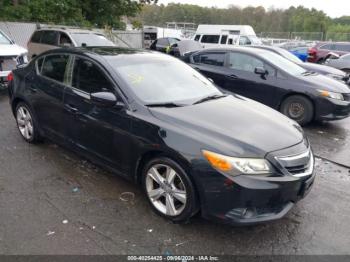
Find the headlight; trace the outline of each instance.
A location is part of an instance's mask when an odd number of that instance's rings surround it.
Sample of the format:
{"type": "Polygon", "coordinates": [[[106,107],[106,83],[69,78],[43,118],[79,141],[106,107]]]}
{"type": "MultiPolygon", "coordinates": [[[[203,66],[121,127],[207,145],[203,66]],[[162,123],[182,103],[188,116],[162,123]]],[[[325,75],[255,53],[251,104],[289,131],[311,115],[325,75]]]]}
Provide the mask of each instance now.
{"type": "Polygon", "coordinates": [[[267,160],[259,158],[239,158],[226,156],[216,153],[204,150],[202,152],[204,156],[208,161],[212,167],[219,171],[227,174],[233,176],[244,174],[255,175],[267,174],[271,173],[273,169],[271,165],[267,160]]]}
{"type": "Polygon", "coordinates": [[[343,81],[346,76],[345,72],[344,75],[332,74],[327,74],[328,77],[338,80],[343,81]]]}
{"type": "Polygon", "coordinates": [[[340,100],[344,100],[344,98],[342,94],[340,93],[332,92],[324,90],[317,90],[320,94],[323,98],[324,97],[340,100]]]}

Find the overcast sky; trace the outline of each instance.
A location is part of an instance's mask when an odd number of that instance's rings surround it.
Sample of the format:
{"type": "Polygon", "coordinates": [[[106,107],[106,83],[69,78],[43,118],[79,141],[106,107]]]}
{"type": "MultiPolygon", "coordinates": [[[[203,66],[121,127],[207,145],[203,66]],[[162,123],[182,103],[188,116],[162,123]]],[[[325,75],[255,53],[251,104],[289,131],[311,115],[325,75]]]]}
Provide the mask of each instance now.
{"type": "Polygon", "coordinates": [[[349,0],[158,0],[159,5],[160,3],[167,4],[171,2],[181,3],[194,4],[202,6],[209,6],[207,7],[215,6],[220,8],[224,8],[231,4],[237,5],[243,7],[250,6],[264,6],[266,9],[272,6],[276,8],[282,8],[286,9],[293,5],[295,6],[302,5],[309,8],[313,7],[317,9],[322,10],[332,18],[341,16],[346,15],[350,16],[350,5],[349,0]]]}

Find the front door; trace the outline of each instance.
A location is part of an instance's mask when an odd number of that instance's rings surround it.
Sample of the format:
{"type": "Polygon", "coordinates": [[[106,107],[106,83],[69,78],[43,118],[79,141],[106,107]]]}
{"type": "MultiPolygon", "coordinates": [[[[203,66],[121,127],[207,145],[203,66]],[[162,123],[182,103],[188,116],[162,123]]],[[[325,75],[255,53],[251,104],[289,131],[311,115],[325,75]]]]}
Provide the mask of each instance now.
{"type": "Polygon", "coordinates": [[[126,149],[130,147],[129,142],[128,132],[130,128],[130,119],[126,108],[104,107],[98,106],[93,103],[90,98],[90,93],[105,92],[112,92],[118,97],[115,86],[103,69],[94,62],[88,59],[76,56],[75,58],[72,75],[71,87],[67,87],[64,98],[64,106],[68,116],[67,127],[67,135],[72,143],[79,148],[107,163],[119,171],[123,173],[126,167],[126,149]]]}

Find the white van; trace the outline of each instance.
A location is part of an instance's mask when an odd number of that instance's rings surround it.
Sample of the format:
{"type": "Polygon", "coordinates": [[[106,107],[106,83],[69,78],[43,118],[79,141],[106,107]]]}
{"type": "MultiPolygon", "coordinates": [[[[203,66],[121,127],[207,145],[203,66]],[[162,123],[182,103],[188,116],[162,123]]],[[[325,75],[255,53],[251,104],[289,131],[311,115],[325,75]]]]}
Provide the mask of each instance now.
{"type": "Polygon", "coordinates": [[[256,36],[255,32],[251,26],[247,25],[199,25],[195,35],[194,40],[202,44],[203,48],[208,48],[221,46],[234,45],[261,45],[262,43],[260,39],[256,36]]]}

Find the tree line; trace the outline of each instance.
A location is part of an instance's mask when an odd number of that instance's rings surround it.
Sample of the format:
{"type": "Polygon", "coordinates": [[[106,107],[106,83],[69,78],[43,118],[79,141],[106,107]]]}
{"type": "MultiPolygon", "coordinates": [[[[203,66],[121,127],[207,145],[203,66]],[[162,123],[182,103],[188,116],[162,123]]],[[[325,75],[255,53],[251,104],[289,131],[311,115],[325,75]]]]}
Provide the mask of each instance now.
{"type": "Polygon", "coordinates": [[[5,21],[18,21],[46,23],[82,26],[104,27],[107,26],[115,28],[121,28],[125,27],[120,18],[123,16],[134,16],[141,11],[142,6],[145,4],[156,3],[158,0],[140,0],[136,1],[124,0],[0,0],[0,20],[5,21]]]}
{"type": "Polygon", "coordinates": [[[141,13],[137,17],[143,24],[150,25],[164,26],[166,22],[192,22],[198,24],[247,24],[253,26],[256,32],[320,32],[335,31],[339,32],[350,33],[350,16],[332,19],[323,12],[319,10],[306,8],[302,6],[294,7],[287,9],[278,9],[272,8],[266,9],[262,6],[256,7],[248,7],[242,8],[232,5],[227,8],[210,8],[187,4],[179,4],[171,3],[166,6],[153,4],[143,6],[141,13]]]}

